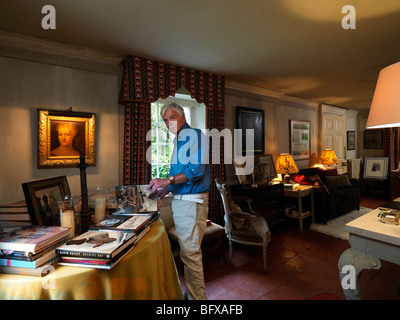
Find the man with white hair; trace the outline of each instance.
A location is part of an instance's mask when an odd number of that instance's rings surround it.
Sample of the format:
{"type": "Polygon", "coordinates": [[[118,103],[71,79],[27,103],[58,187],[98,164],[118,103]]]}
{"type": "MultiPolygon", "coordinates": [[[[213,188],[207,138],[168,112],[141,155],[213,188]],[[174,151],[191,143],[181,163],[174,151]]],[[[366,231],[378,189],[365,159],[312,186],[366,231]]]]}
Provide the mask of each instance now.
{"type": "Polygon", "coordinates": [[[151,181],[146,189],[152,188],[152,192],[158,192],[158,196],[163,198],[167,193],[172,192],[171,208],[173,213],[173,217],[180,246],[180,256],[184,266],[185,280],[188,291],[184,293],[184,298],[199,300],[205,300],[205,289],[202,259],[201,244],[206,226],[208,211],[208,194],[210,183],[210,168],[208,158],[208,141],[200,129],[191,128],[186,122],[185,115],[182,107],[174,103],[164,105],[160,113],[169,131],[175,135],[174,144],[174,149],[171,159],[169,177],[165,179],[156,178],[151,181]]]}

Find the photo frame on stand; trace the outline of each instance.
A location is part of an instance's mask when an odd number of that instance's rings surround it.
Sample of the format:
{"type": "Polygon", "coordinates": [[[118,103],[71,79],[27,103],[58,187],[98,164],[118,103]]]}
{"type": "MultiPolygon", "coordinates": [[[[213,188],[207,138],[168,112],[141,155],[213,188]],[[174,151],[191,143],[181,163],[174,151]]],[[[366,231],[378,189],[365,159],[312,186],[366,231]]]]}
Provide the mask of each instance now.
{"type": "Polygon", "coordinates": [[[64,200],[66,196],[70,196],[70,190],[66,176],[57,177],[27,182],[22,184],[24,194],[32,224],[33,225],[43,225],[48,226],[53,225],[53,214],[58,201],[64,200]]]}

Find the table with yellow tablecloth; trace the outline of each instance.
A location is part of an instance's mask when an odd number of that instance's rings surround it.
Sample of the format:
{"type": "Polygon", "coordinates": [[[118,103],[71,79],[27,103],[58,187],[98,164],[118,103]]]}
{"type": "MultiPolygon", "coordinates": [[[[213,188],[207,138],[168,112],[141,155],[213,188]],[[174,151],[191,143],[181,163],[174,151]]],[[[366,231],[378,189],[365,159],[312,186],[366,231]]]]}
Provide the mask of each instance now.
{"type": "Polygon", "coordinates": [[[0,273],[0,299],[23,299],[27,300],[50,299],[60,300],[73,299],[126,299],[149,300],[161,300],[182,299],[182,292],[176,268],[163,222],[159,219],[152,223],[150,231],[137,243],[132,251],[115,266],[109,270],[79,267],[57,266],[55,270],[44,277],[38,277],[0,273]]]}

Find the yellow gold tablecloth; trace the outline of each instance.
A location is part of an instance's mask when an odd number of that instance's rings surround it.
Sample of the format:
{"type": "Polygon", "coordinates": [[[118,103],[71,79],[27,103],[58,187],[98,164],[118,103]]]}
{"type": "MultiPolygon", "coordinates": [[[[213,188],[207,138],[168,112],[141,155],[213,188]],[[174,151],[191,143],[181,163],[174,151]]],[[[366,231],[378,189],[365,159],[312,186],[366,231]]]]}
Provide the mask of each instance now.
{"type": "Polygon", "coordinates": [[[162,221],[159,219],[152,223],[150,232],[140,240],[131,253],[110,270],[105,270],[79,267],[59,266],[51,273],[44,277],[40,277],[6,274],[0,274],[0,299],[4,300],[19,299],[29,300],[50,299],[58,300],[75,299],[112,299],[161,300],[182,299],[182,292],[176,268],[170,248],[169,241],[162,221]]]}

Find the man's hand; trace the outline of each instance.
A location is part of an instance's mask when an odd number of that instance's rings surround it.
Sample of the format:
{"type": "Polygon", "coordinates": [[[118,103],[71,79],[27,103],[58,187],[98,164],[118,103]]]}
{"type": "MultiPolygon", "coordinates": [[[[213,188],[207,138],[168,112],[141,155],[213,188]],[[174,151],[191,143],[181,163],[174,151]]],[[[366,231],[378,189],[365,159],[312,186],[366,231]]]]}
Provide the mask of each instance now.
{"type": "Polygon", "coordinates": [[[167,187],[170,183],[171,182],[167,179],[164,179],[156,178],[152,180],[146,188],[146,190],[150,189],[151,187],[151,193],[157,193],[158,197],[161,198],[165,197],[168,193],[168,191],[167,187]]]}

